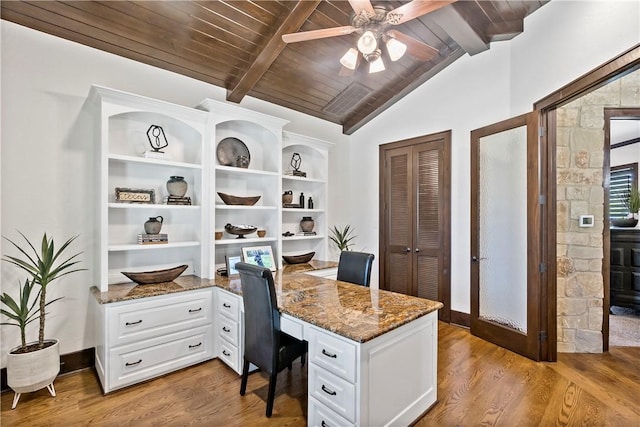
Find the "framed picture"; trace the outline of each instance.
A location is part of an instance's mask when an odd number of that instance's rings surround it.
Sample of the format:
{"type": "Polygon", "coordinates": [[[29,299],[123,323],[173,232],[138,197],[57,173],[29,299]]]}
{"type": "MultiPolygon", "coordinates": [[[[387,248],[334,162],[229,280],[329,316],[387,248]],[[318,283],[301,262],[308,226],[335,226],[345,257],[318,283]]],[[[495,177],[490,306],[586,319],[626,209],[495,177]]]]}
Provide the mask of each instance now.
{"type": "Polygon", "coordinates": [[[228,277],[232,277],[237,276],[240,274],[238,272],[235,268],[235,264],[241,261],[242,257],[239,255],[237,256],[225,256],[225,260],[227,272],[228,277]]]}
{"type": "Polygon", "coordinates": [[[115,190],[115,198],[116,202],[125,203],[132,203],[155,204],[155,191],[152,189],[136,189],[116,187],[115,190]]]}
{"type": "Polygon", "coordinates": [[[242,254],[244,262],[251,264],[268,268],[272,271],[276,271],[276,263],[273,255],[271,246],[258,246],[254,247],[248,247],[242,248],[242,254]]]}

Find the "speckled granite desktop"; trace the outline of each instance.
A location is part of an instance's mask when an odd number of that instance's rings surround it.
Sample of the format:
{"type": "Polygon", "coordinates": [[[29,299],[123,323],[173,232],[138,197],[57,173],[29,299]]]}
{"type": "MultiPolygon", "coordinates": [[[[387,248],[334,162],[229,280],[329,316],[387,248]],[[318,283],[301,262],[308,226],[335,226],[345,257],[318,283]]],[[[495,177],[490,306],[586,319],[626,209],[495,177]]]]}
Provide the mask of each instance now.
{"type": "MultiPolygon", "coordinates": [[[[336,267],[337,263],[318,261],[312,261],[308,264],[288,265],[274,274],[274,278],[280,311],[301,320],[358,342],[366,342],[400,326],[443,307],[443,303],[428,300],[314,276],[302,273],[310,271],[336,267]]],[[[151,285],[137,285],[133,283],[111,285],[108,292],[100,292],[95,286],[91,290],[99,303],[104,304],[177,292],[200,289],[215,286],[241,296],[241,287],[239,278],[217,277],[213,280],[203,279],[193,276],[181,276],[173,282],[151,285]]]]}

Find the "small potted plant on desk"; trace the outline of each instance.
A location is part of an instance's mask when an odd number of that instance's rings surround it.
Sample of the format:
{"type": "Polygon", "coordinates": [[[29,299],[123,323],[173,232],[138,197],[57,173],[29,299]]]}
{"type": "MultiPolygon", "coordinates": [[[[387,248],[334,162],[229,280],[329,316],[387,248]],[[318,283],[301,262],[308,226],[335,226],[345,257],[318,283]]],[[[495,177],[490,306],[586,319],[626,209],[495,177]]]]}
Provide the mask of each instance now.
{"type": "Polygon", "coordinates": [[[59,341],[54,339],[45,340],[44,335],[46,307],[62,297],[46,302],[48,286],[57,279],[65,275],[82,270],[74,267],[80,261],[75,260],[81,253],[76,254],[61,261],[62,254],[77,237],[70,238],[56,251],[53,238],[49,239],[45,233],[42,239],[40,253],[24,234],[20,233],[29,247],[25,249],[13,241],[5,237],[25,258],[6,256],[2,259],[25,271],[30,276],[19,287],[19,296],[15,299],[5,292],[1,296],[2,308],[0,312],[10,320],[0,324],[20,327],[21,345],[10,350],[7,359],[7,383],[15,392],[12,409],[15,408],[22,393],[35,391],[47,387],[51,395],[55,397],[54,381],[59,372],[60,364],[59,341]],[[39,334],[38,341],[26,343],[26,326],[37,319],[39,322],[39,334]]]}

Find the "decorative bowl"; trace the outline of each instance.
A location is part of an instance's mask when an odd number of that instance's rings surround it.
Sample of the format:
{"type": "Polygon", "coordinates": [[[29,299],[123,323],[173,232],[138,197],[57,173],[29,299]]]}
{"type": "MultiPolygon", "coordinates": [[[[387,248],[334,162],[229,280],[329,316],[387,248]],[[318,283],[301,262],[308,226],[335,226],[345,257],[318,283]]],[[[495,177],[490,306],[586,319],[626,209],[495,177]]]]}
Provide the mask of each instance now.
{"type": "Polygon", "coordinates": [[[237,239],[245,238],[244,235],[252,233],[256,231],[257,227],[250,225],[233,225],[229,223],[225,225],[225,230],[229,233],[238,236],[237,239]]]}
{"type": "Polygon", "coordinates": [[[137,284],[153,284],[167,282],[171,282],[183,273],[187,269],[188,265],[182,265],[168,269],[143,272],[120,272],[137,284]]]}
{"type": "Polygon", "coordinates": [[[284,261],[288,264],[297,264],[306,263],[310,261],[313,257],[315,254],[315,252],[311,252],[307,253],[298,255],[283,255],[282,257],[284,261]]]}
{"type": "Polygon", "coordinates": [[[634,227],[637,225],[638,221],[637,219],[631,218],[617,218],[611,220],[611,224],[614,226],[619,227],[634,227]]]}
{"type": "Polygon", "coordinates": [[[254,205],[262,196],[250,196],[246,197],[236,196],[220,192],[217,193],[226,205],[241,205],[250,206],[254,205]]]}

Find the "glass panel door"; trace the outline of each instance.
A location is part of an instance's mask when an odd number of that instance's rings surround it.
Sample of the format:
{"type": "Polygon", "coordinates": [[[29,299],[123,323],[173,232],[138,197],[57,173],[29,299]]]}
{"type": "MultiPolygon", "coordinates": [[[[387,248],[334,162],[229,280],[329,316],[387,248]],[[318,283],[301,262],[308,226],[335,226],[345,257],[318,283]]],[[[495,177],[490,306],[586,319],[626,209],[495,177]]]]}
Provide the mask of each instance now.
{"type": "Polygon", "coordinates": [[[538,361],[540,354],[540,241],[542,233],[540,228],[539,157],[537,130],[537,113],[535,112],[472,131],[471,240],[471,332],[482,338],[538,361]]]}

